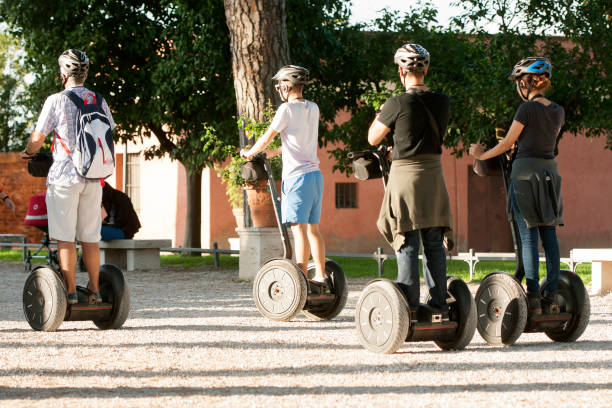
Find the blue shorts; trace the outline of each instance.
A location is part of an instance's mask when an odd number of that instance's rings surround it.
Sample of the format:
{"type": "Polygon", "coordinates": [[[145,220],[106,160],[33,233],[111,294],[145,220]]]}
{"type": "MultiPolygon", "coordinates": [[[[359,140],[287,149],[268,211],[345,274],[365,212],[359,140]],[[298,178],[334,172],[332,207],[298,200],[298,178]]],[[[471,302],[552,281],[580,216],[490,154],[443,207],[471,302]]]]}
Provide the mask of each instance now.
{"type": "Polygon", "coordinates": [[[316,224],[320,222],[323,191],[323,178],[320,171],[316,170],[311,172],[293,177],[282,181],[282,192],[281,211],[283,223],[293,223],[316,224]]]}

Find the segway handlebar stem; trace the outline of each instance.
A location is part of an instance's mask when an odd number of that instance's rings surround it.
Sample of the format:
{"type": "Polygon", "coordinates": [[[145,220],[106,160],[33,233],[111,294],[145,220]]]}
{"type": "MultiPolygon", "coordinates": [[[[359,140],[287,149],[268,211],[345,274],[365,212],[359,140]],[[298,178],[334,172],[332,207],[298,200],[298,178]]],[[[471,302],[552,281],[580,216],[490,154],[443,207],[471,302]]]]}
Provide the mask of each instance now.
{"type": "Polygon", "coordinates": [[[276,188],[275,180],[273,174],[271,165],[264,152],[258,154],[253,158],[262,160],[267,174],[269,187],[274,206],[274,210],[277,223],[283,245],[283,252],[284,250],[283,258],[288,259],[292,259],[293,254],[292,251],[292,246],[289,237],[286,225],[282,223],[281,212],[281,206],[280,197],[276,188]]]}

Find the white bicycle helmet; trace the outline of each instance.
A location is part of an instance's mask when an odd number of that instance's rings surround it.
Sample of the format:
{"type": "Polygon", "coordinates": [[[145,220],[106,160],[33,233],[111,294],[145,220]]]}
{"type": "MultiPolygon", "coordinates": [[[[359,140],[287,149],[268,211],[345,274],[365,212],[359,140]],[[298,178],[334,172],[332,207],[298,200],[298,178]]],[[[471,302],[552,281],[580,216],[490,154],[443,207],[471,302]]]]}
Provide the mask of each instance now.
{"type": "Polygon", "coordinates": [[[58,59],[60,70],[60,72],[66,76],[66,78],[73,77],[81,77],[88,72],[89,64],[89,59],[85,53],[76,49],[68,49],[62,53],[58,59]]]}
{"type": "Polygon", "coordinates": [[[295,85],[306,85],[309,80],[309,70],[303,67],[294,65],[287,65],[280,68],[278,72],[274,75],[272,79],[279,82],[282,81],[289,81],[295,85]]]}
{"type": "Polygon", "coordinates": [[[425,48],[418,44],[410,43],[406,43],[397,50],[394,57],[394,62],[403,68],[404,70],[412,72],[425,72],[429,66],[430,60],[430,55],[425,48]]]}

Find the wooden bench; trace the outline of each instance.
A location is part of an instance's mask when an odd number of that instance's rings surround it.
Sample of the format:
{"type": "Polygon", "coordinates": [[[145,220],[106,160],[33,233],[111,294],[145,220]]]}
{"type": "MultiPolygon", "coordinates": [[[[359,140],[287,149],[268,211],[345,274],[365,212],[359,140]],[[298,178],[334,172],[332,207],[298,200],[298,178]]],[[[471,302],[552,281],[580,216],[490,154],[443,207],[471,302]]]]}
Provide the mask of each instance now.
{"type": "Polygon", "coordinates": [[[591,292],[592,295],[600,295],[608,291],[612,290],[612,249],[608,248],[598,249],[573,249],[569,252],[573,270],[579,263],[591,262],[592,287],[591,292]]]}
{"type": "Polygon", "coordinates": [[[132,271],[136,269],[156,269],[160,267],[160,248],[171,248],[171,240],[167,239],[135,240],[129,239],[125,240],[99,241],[100,253],[100,260],[101,264],[109,263],[114,264],[127,271],[132,271]]]}

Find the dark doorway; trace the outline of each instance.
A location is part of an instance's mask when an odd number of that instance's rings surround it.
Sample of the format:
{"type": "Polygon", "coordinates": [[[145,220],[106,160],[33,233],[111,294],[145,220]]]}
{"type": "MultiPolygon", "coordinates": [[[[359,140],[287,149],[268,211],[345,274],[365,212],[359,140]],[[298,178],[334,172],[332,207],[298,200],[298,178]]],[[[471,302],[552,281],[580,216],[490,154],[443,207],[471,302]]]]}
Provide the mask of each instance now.
{"type": "Polygon", "coordinates": [[[470,166],[468,181],[468,247],[482,252],[514,252],[511,232],[506,211],[506,199],[502,176],[481,177],[475,174],[470,166]]]}

